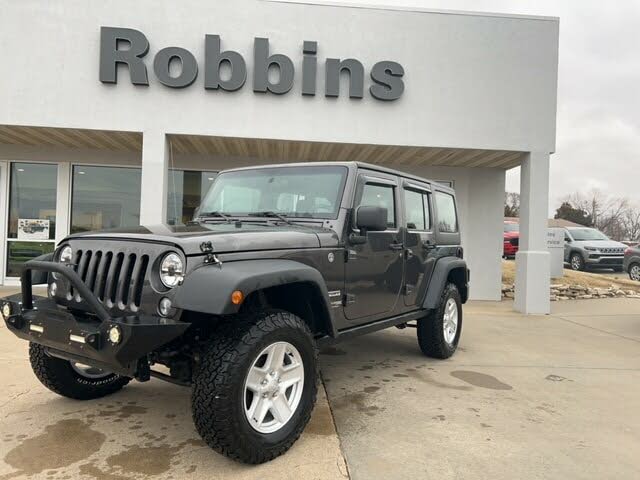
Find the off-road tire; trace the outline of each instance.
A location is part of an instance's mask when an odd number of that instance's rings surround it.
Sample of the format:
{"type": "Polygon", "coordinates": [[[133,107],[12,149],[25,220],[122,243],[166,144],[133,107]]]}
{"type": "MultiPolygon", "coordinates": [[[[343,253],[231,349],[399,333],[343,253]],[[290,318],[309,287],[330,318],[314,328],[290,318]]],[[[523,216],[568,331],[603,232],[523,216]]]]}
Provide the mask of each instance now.
{"type": "Polygon", "coordinates": [[[251,464],[259,464],[269,461],[286,452],[299,437],[310,419],[317,395],[317,349],[310,330],[303,320],[288,311],[270,310],[237,315],[219,325],[202,355],[194,372],[192,394],[192,415],[196,429],[206,443],[214,450],[232,459],[251,464]],[[269,345],[279,341],[289,342],[300,352],[304,366],[304,383],[302,397],[293,417],[279,430],[264,435],[253,429],[246,418],[243,401],[245,377],[256,356],[269,345]]]}
{"type": "Polygon", "coordinates": [[[581,254],[577,252],[572,252],[569,258],[569,265],[572,270],[577,271],[584,271],[585,269],[585,263],[584,259],[581,254]],[[574,262],[574,257],[576,260],[576,262],[574,262]]]}
{"type": "Polygon", "coordinates": [[[437,308],[433,310],[425,317],[417,321],[417,336],[419,347],[426,356],[441,359],[445,359],[451,357],[456,351],[462,330],[462,303],[460,294],[455,284],[449,282],[444,288],[437,308]],[[444,317],[444,309],[449,298],[453,298],[456,302],[458,310],[458,325],[455,337],[451,344],[446,341],[444,337],[443,321],[444,317]]]}
{"type": "Polygon", "coordinates": [[[122,389],[131,379],[113,373],[101,378],[91,378],[83,376],[73,369],[69,361],[50,356],[42,345],[30,343],[29,348],[29,356],[32,369],[39,381],[51,391],[62,396],[78,400],[89,400],[103,397],[122,389]]]}

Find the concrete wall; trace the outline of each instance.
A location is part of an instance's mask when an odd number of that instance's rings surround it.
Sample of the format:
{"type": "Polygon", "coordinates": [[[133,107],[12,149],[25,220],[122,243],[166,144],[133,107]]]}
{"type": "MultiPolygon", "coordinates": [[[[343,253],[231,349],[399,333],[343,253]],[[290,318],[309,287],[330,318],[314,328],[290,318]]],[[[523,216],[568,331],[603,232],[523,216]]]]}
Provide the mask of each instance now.
{"type": "Polygon", "coordinates": [[[87,2],[83,0],[37,1],[3,2],[0,24],[3,69],[12,73],[0,76],[0,124],[18,124],[253,137],[384,144],[460,147],[526,151],[554,151],[555,129],[558,24],[557,19],[384,10],[240,0],[229,2],[151,0],[87,2]],[[323,91],[324,58],[358,58],[365,66],[365,88],[370,84],[368,73],[373,64],[384,59],[398,62],[404,67],[406,91],[397,102],[380,102],[367,93],[361,101],[347,98],[303,97],[300,91],[303,40],[318,41],[318,88],[323,91]],[[132,27],[143,32],[151,44],[146,57],[150,86],[132,86],[127,69],[120,69],[118,85],[101,84],[98,77],[100,26],[132,27]],[[242,89],[236,92],[204,91],[204,35],[221,34],[222,48],[239,51],[248,63],[248,81],[242,89]],[[261,36],[270,38],[272,52],[287,54],[293,61],[297,72],[293,89],[285,95],[257,94],[252,91],[253,39],[261,36]],[[173,89],[160,84],[153,72],[153,57],[160,48],[182,46],[194,54],[201,68],[197,81],[186,89],[173,89]]]}

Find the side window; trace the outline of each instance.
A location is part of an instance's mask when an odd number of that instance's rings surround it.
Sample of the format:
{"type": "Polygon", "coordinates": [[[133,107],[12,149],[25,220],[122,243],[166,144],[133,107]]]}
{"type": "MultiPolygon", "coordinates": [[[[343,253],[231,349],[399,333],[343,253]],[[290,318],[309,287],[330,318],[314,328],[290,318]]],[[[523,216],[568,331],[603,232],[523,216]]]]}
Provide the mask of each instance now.
{"type": "Polygon", "coordinates": [[[426,230],[428,225],[425,216],[424,195],[418,191],[408,190],[404,190],[404,194],[407,228],[415,230],[426,230]]]}
{"type": "Polygon", "coordinates": [[[385,185],[370,184],[366,184],[363,189],[362,198],[358,205],[375,206],[386,208],[388,216],[387,219],[387,226],[392,228],[396,226],[395,219],[394,187],[385,185]]]}
{"type": "Polygon", "coordinates": [[[441,192],[435,192],[435,199],[437,211],[438,227],[439,231],[445,233],[455,233],[458,229],[454,199],[452,195],[441,192]]]}

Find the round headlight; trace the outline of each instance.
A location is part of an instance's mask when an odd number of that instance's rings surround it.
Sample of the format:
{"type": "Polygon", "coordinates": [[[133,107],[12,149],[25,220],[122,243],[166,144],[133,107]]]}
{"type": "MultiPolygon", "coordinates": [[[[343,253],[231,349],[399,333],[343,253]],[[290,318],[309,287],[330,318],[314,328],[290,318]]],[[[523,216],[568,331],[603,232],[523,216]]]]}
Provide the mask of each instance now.
{"type": "MultiPolygon", "coordinates": [[[[58,261],[60,263],[66,264],[70,264],[72,261],[73,256],[73,252],[71,247],[67,245],[67,246],[63,247],[59,254],[58,261]]],[[[53,277],[56,279],[60,279],[60,275],[56,273],[53,273],[53,277]]]]}
{"type": "Polygon", "coordinates": [[[60,253],[59,260],[60,263],[71,263],[73,254],[72,249],[70,246],[65,246],[61,251],[60,253]]]}
{"type": "Polygon", "coordinates": [[[168,253],[163,259],[160,265],[160,278],[163,284],[169,289],[181,284],[184,278],[184,265],[180,256],[175,253],[168,253]]]}

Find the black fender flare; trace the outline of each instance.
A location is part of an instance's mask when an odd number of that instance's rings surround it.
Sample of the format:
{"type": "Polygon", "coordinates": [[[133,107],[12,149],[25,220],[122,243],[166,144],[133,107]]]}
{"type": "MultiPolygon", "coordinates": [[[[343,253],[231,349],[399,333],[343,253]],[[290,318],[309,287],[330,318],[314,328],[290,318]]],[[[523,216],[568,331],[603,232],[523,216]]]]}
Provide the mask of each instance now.
{"type": "Polygon", "coordinates": [[[443,257],[437,261],[432,274],[423,304],[423,308],[428,309],[433,309],[437,308],[443,291],[448,281],[451,272],[459,272],[458,279],[456,283],[462,297],[462,302],[465,303],[468,297],[468,290],[469,272],[465,260],[455,257],[443,257]]]}
{"type": "Polygon", "coordinates": [[[329,298],[324,278],[318,270],[308,265],[296,261],[285,259],[257,259],[229,262],[218,265],[203,265],[187,275],[182,285],[176,290],[173,304],[177,308],[215,315],[222,315],[238,313],[240,306],[231,303],[231,295],[233,291],[238,290],[244,294],[245,298],[253,292],[275,286],[304,282],[313,284],[321,295],[327,318],[331,318],[329,298]]]}

